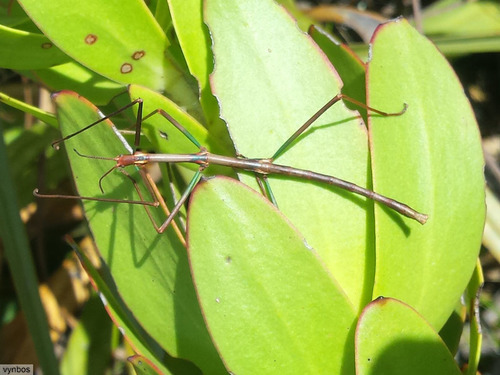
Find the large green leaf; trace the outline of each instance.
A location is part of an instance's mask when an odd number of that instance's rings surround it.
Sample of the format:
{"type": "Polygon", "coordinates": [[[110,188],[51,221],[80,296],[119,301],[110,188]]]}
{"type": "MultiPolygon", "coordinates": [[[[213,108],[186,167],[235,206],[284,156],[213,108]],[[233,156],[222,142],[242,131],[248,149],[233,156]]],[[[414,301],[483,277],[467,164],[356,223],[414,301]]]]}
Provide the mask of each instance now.
{"type": "MultiPolygon", "coordinates": [[[[227,123],[237,151],[248,157],[271,157],[289,136],[340,90],[339,78],[326,57],[306,34],[302,33],[286,10],[271,1],[222,1],[206,0],[206,20],[212,36],[215,65],[212,81],[213,90],[221,105],[221,115],[227,123]]],[[[372,203],[339,189],[325,187],[307,182],[271,177],[270,181],[280,209],[297,227],[320,256],[357,308],[370,301],[374,267],[372,203]]],[[[347,110],[342,103],[338,103],[320,118],[311,130],[307,131],[277,162],[337,176],[365,186],[369,184],[368,153],[366,131],[356,113],[347,110]]],[[[250,185],[256,186],[252,175],[240,175],[241,180],[250,185]]],[[[399,110],[402,106],[398,103],[385,108],[399,110]]]]}
{"type": "Polygon", "coordinates": [[[211,42],[207,28],[203,21],[203,0],[169,0],[168,2],[172,15],[172,19],[176,32],[177,37],[182,48],[183,55],[189,68],[190,72],[198,81],[200,98],[200,103],[204,112],[206,121],[206,126],[213,135],[223,139],[228,139],[227,130],[224,123],[219,117],[219,106],[210,89],[209,75],[213,69],[213,57],[210,48],[211,42]]]}
{"type": "Polygon", "coordinates": [[[135,82],[145,84],[157,89],[164,89],[164,80],[163,53],[168,44],[167,39],[142,1],[132,1],[116,3],[112,1],[103,2],[99,1],[74,2],[61,0],[57,1],[38,1],[24,0],[20,2],[30,16],[45,34],[69,55],[88,67],[102,74],[119,82],[135,82]],[[134,54],[142,52],[145,54],[138,54],[133,58],[134,54]],[[70,23],[72,28],[67,28],[70,23]]]}
{"type": "Polygon", "coordinates": [[[403,116],[386,118],[371,116],[370,121],[372,164],[375,190],[409,204],[429,215],[429,221],[423,226],[398,216],[381,206],[376,207],[376,237],[377,261],[374,297],[382,295],[399,299],[409,304],[421,314],[438,330],[446,322],[472,274],[480,246],[485,214],[483,164],[483,159],[478,128],[469,103],[457,78],[444,58],[434,46],[403,20],[382,25],[376,32],[368,70],[368,101],[370,106],[386,108],[405,101],[409,108],[403,116]]]}
{"type": "Polygon", "coordinates": [[[199,184],[192,196],[188,217],[189,256],[197,291],[208,327],[228,370],[236,374],[353,374],[353,325],[355,321],[355,311],[340,287],[334,281],[317,256],[306,244],[304,240],[270,202],[257,193],[233,179],[218,177],[199,184]]]}
{"type": "Polygon", "coordinates": [[[365,309],[359,320],[356,330],[356,375],[397,375],[401,374],[410,375],[461,375],[452,355],[437,333],[416,311],[407,305],[397,300],[388,298],[381,298],[369,304],[365,309]]]}
{"type": "Polygon", "coordinates": [[[196,96],[194,90],[185,73],[169,55],[167,49],[169,42],[164,33],[142,0],[118,1],[105,1],[93,0],[82,2],[76,2],[65,0],[49,1],[21,0],[21,4],[32,19],[48,38],[67,54],[83,65],[105,77],[121,83],[136,83],[158,90],[165,90],[187,107],[192,108],[197,106],[196,96]]]}
{"type": "Polygon", "coordinates": [[[10,69],[36,69],[45,68],[68,61],[69,57],[67,56],[51,43],[48,38],[41,34],[31,33],[15,29],[0,25],[0,50],[3,52],[0,55],[0,67],[10,69]]]}
{"type": "Polygon", "coordinates": [[[125,85],[114,82],[102,76],[74,61],[70,62],[45,69],[41,69],[33,71],[23,71],[28,77],[33,74],[33,79],[40,81],[49,89],[52,91],[69,90],[77,92],[89,100],[96,105],[106,105],[116,96],[126,91],[125,85]]]}
{"type": "MultiPolygon", "coordinates": [[[[195,363],[205,374],[218,374],[223,367],[206,329],[198,304],[190,275],[185,248],[170,227],[163,235],[158,235],[149,221],[144,208],[137,205],[97,202],[84,202],[85,211],[95,240],[101,254],[113,276],[117,291],[139,322],[154,339],[172,356],[188,359],[195,363]]],[[[98,180],[113,165],[113,161],[89,159],[77,156],[73,148],[84,154],[112,157],[127,152],[110,127],[111,123],[107,121],[65,142],[77,189],[81,195],[123,199],[138,199],[130,180],[119,173],[113,173],[103,180],[104,195],[99,191],[98,180]]],[[[95,107],[74,93],[64,91],[55,97],[62,134],[66,135],[84,127],[99,118],[95,107]]],[[[140,182],[140,176],[131,169],[130,174],[140,182]]],[[[162,217],[154,210],[153,215],[157,221],[162,217]]]]}

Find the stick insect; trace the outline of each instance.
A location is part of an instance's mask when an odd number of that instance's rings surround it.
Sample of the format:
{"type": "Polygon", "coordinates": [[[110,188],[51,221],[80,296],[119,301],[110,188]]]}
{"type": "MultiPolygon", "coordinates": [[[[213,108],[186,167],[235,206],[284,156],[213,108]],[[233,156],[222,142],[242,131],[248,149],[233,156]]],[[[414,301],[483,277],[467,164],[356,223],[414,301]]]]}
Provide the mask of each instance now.
{"type": "MultiPolygon", "coordinates": [[[[43,198],[57,198],[91,200],[109,202],[136,204],[143,205],[157,232],[161,234],[165,231],[179,211],[202,176],[202,171],[211,164],[229,167],[235,169],[250,171],[261,177],[266,185],[266,176],[273,174],[314,181],[338,187],[381,203],[399,213],[424,224],[429,216],[417,211],[405,204],[355,184],[342,179],[308,170],[300,169],[274,163],[275,159],[285,152],[288,147],[324,113],[333,105],[343,99],[383,116],[401,116],[407,109],[406,103],[402,111],[395,113],[388,113],[373,108],[343,94],[337,94],[313,115],[293,134],[286,141],[270,158],[248,158],[241,156],[231,157],[211,153],[204,147],[176,120],[169,114],[162,109],[158,109],[143,117],[143,100],[139,98],[120,109],[107,116],[102,115],[100,119],[73,133],[52,143],[53,147],[57,149],[61,143],[138,104],[135,128],[134,148],[132,150],[121,134],[117,134],[124,145],[132,153],[111,157],[106,157],[80,154],[76,149],[74,150],[80,157],[114,161],[115,165],[99,178],[99,188],[104,192],[102,185],[103,179],[116,169],[122,171],[132,182],[140,198],[139,201],[65,195],[51,195],[39,193],[38,189],[34,189],[34,195],[43,198]],[[150,202],[145,200],[136,182],[123,168],[133,165],[139,167],[140,172],[148,163],[195,163],[199,167],[186,189],[175,205],[171,212],[169,212],[155,184],[146,173],[140,173],[154,201],[150,202]],[[196,153],[186,154],[155,154],[138,151],[140,143],[142,122],[156,114],[161,115],[183,134],[200,150],[196,153]],[[149,206],[157,207],[161,205],[169,217],[158,227],[149,210],[149,206]]],[[[262,191],[268,191],[270,198],[274,201],[268,184],[262,191]]]]}

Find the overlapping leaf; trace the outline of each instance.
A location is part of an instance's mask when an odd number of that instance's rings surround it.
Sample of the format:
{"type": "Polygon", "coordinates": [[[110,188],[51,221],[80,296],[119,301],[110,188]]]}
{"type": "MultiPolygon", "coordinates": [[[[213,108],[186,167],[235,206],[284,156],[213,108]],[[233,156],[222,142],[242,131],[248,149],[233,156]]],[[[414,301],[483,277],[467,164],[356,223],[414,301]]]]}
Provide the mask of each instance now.
{"type": "Polygon", "coordinates": [[[393,299],[380,298],[367,306],[363,312],[358,323],[356,333],[356,375],[394,375],[403,373],[410,375],[457,375],[461,374],[454,360],[453,356],[436,332],[415,310],[400,301],[393,299]]]}
{"type": "MultiPolygon", "coordinates": [[[[85,202],[85,211],[93,234],[101,254],[113,276],[117,291],[139,322],[154,339],[172,356],[190,359],[207,374],[219,372],[223,367],[208,335],[197,301],[189,271],[185,249],[170,227],[161,237],[155,231],[146,214],[144,207],[136,205],[99,202],[85,202]]],[[[65,142],[78,191],[81,195],[123,199],[139,199],[129,179],[119,173],[113,173],[103,180],[104,195],[99,191],[98,182],[103,173],[114,165],[113,161],[89,159],[77,155],[72,148],[76,148],[81,154],[113,157],[127,152],[110,127],[107,121],[78,136],[65,142]]],[[[73,93],[63,92],[55,97],[58,110],[58,117],[63,134],[69,134],[95,121],[98,117],[95,107],[73,93]]],[[[140,182],[140,177],[133,169],[129,172],[140,182]]],[[[160,220],[162,215],[152,212],[155,219],[160,220]]]]}
{"type": "Polygon", "coordinates": [[[328,373],[337,374],[352,374],[354,370],[353,355],[353,326],[355,319],[354,309],[338,284],[333,280],[316,255],[279,212],[265,198],[235,180],[219,177],[200,184],[193,194],[188,216],[190,261],[198,293],[209,329],[229,371],[239,374],[300,374],[328,373]]]}
{"type": "Polygon", "coordinates": [[[385,108],[398,101],[408,103],[408,109],[403,116],[386,118],[371,116],[370,124],[372,164],[375,190],[400,200],[428,214],[430,220],[423,226],[398,216],[379,205],[376,210],[376,235],[377,261],[374,297],[381,295],[395,297],[411,305],[439,330],[451,313],[472,274],[480,247],[485,214],[483,164],[483,159],[478,129],[473,113],[457,78],[447,62],[431,43],[419,34],[404,20],[383,25],[375,34],[371,60],[368,67],[368,104],[378,108],[385,108]]]}
{"type": "MultiPolygon", "coordinates": [[[[296,130],[340,90],[340,83],[337,74],[326,58],[309,37],[301,32],[285,10],[272,2],[251,0],[244,2],[206,1],[206,20],[212,34],[215,59],[215,68],[212,78],[213,90],[220,103],[222,117],[227,123],[237,151],[248,157],[271,157],[296,130]]],[[[271,177],[270,181],[280,209],[297,227],[320,256],[342,286],[355,306],[359,307],[370,300],[373,278],[373,238],[366,233],[373,233],[372,203],[341,190],[299,181],[271,177]]],[[[369,182],[367,139],[365,130],[356,114],[346,109],[341,102],[326,113],[281,156],[275,162],[333,175],[366,186],[369,182]]],[[[241,180],[255,187],[253,176],[240,175],[241,180]]]]}
{"type": "Polygon", "coordinates": [[[168,51],[169,43],[165,34],[143,1],[139,0],[125,1],[103,1],[94,0],[82,2],[74,2],[65,0],[53,1],[42,1],[24,0],[20,2],[30,17],[50,40],[68,55],[83,65],[103,76],[121,83],[136,83],[161,91],[165,91],[195,112],[197,105],[196,97],[192,83],[181,67],[168,51]],[[65,16],[54,16],[59,13],[65,16]]]}

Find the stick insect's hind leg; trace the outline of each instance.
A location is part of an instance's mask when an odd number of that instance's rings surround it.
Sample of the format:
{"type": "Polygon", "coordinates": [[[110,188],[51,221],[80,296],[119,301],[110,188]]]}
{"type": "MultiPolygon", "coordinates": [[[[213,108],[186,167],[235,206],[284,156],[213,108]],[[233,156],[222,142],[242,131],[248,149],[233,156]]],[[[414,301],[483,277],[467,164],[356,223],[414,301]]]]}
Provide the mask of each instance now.
{"type": "MultiPolygon", "coordinates": [[[[174,176],[174,172],[171,163],[164,163],[166,165],[160,164],[160,170],[163,167],[162,175],[164,176],[167,175],[168,179],[168,185],[169,195],[172,199],[173,206],[177,205],[178,199],[178,193],[176,189],[175,181],[177,177],[174,176]]],[[[186,229],[186,223],[184,219],[181,215],[177,215],[178,224],[184,229],[184,233],[186,229]]]]}
{"type": "Polygon", "coordinates": [[[260,174],[256,174],[256,180],[263,195],[268,198],[269,201],[277,208],[279,208],[276,200],[271,188],[267,175],[260,174]]]}
{"type": "MultiPolygon", "coordinates": [[[[284,153],[293,141],[298,137],[308,128],[325,112],[332,106],[346,96],[342,94],[338,94],[334,97],[322,107],[312,116],[295,132],[283,143],[269,160],[271,163],[277,158],[284,153]]],[[[257,175],[257,181],[260,187],[263,192],[276,207],[278,207],[277,202],[270,186],[267,176],[263,175],[259,178],[257,175]]]]}
{"type": "MultiPolygon", "coordinates": [[[[156,204],[156,207],[161,206],[165,213],[168,217],[167,220],[172,220],[176,212],[170,213],[155,183],[151,178],[148,173],[140,169],[140,173],[143,180],[146,185],[148,190],[156,204]]],[[[159,227],[147,205],[144,205],[147,215],[156,231],[160,234],[164,232],[164,231],[168,225],[159,227]]],[[[144,198],[140,188],[136,180],[127,172],[121,168],[118,170],[123,173],[127,177],[130,179],[140,199],[144,202],[144,198]]],[[[179,239],[185,247],[186,243],[184,236],[180,230],[175,222],[172,225],[179,239]]]]}
{"type": "MultiPolygon", "coordinates": [[[[157,229],[158,233],[163,233],[171,222],[177,227],[177,224],[173,220],[187,199],[194,188],[201,178],[201,173],[205,166],[202,166],[195,174],[189,184],[184,193],[176,203],[170,214],[166,212],[168,217],[162,225],[157,229]]],[[[136,137],[140,134],[140,129],[142,122],[156,114],[163,116],[166,119],[197,147],[201,150],[204,148],[201,145],[191,133],[167,112],[160,108],[158,108],[140,119],[142,121],[137,120],[136,137]]],[[[166,204],[160,194],[157,194],[160,204],[166,208],[166,204]]],[[[155,186],[157,190],[156,184],[152,184],[151,187],[155,186]]]]}
{"type": "MultiPolygon", "coordinates": [[[[168,208],[164,199],[159,190],[157,185],[154,181],[149,173],[142,168],[139,169],[139,170],[145,184],[151,196],[159,204],[168,219],[172,214],[168,208]]],[[[181,242],[186,247],[186,241],[183,233],[175,221],[172,221],[172,226],[174,231],[181,242]]],[[[161,234],[160,229],[152,216],[152,215],[147,206],[144,206],[152,223],[158,233],[161,234]]],[[[139,190],[138,192],[139,196],[140,196],[139,190]]],[[[136,189],[138,189],[138,185],[136,189]]]]}
{"type": "Polygon", "coordinates": [[[163,233],[163,232],[173,220],[175,216],[180,210],[182,206],[185,202],[194,188],[201,178],[202,174],[203,167],[200,168],[195,174],[187,187],[185,191],[176,204],[171,213],[160,227],[158,230],[158,233],[163,233]]]}
{"type": "MultiPolygon", "coordinates": [[[[122,168],[117,169],[126,176],[132,183],[140,199],[140,200],[144,201],[144,198],[140,188],[137,182],[127,171],[122,168]]],[[[156,208],[161,204],[158,199],[156,195],[151,191],[153,190],[150,185],[150,181],[145,176],[146,172],[140,170],[140,174],[148,188],[154,201],[156,208]]],[[[144,206],[148,216],[154,227],[156,231],[158,231],[158,227],[148,207],[144,206]]]]}
{"type": "Polygon", "coordinates": [[[359,101],[344,94],[341,93],[336,95],[322,107],[314,114],[294,133],[284,142],[270,159],[270,162],[274,160],[284,153],[289,146],[294,141],[318,119],[322,115],[331,107],[336,103],[342,99],[350,102],[358,106],[376,113],[383,116],[397,116],[401,115],[405,112],[407,108],[407,104],[405,103],[403,108],[400,112],[392,113],[381,111],[365,104],[359,101]]]}
{"type": "MultiPolygon", "coordinates": [[[[276,208],[279,208],[276,200],[271,188],[268,178],[269,177],[265,174],[255,172],[255,178],[261,192],[263,196],[267,198],[276,208]]],[[[247,157],[240,153],[236,153],[236,157],[240,159],[248,159],[247,157]]]]}

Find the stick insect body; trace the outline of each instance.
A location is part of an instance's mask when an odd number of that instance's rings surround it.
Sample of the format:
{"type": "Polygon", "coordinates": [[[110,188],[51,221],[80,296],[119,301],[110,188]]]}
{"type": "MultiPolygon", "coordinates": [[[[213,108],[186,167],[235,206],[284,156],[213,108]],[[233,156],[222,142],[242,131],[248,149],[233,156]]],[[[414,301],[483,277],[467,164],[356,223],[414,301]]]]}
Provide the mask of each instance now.
{"type": "MultiPolygon", "coordinates": [[[[58,148],[59,143],[69,139],[136,104],[138,104],[135,138],[135,149],[132,154],[119,155],[113,158],[83,155],[74,150],[82,157],[110,160],[115,161],[115,165],[100,178],[99,183],[102,192],[102,180],[115,169],[119,169],[132,180],[141,200],[137,201],[106,199],[91,197],[40,194],[36,188],[34,195],[41,197],[84,199],[112,202],[119,202],[144,205],[149,217],[158,233],[162,233],[169,225],[201,178],[201,172],[211,164],[224,166],[253,172],[265,179],[268,175],[276,174],[288,176],[300,179],[311,180],[341,188],[381,203],[403,215],[415,220],[422,224],[426,222],[427,216],[402,203],[350,182],[331,176],[307,170],[300,169],[274,163],[273,161],[283,153],[289,145],[324,113],[331,106],[342,99],[347,100],[384,116],[395,116],[403,114],[406,109],[406,104],[402,111],[397,113],[387,113],[372,108],[342,94],[337,94],[308,120],[281,146],[271,158],[265,159],[256,159],[241,157],[232,157],[214,154],[209,152],[179,123],[171,116],[159,108],[142,119],[142,99],[137,99],[126,106],[111,114],[102,118],[80,130],[53,143],[54,147],[58,148]],[[156,197],[155,202],[148,202],[144,200],[136,183],[122,168],[133,165],[140,167],[152,162],[161,163],[194,163],[199,165],[199,169],[195,174],[184,193],[176,204],[164,223],[158,227],[150,214],[148,206],[157,206],[164,203],[152,181],[143,176],[153,197],[156,197]],[[201,151],[191,154],[152,154],[136,151],[139,146],[142,121],[158,113],[163,116],[188,138],[201,151]]],[[[122,142],[126,142],[122,137],[122,142]]]]}

